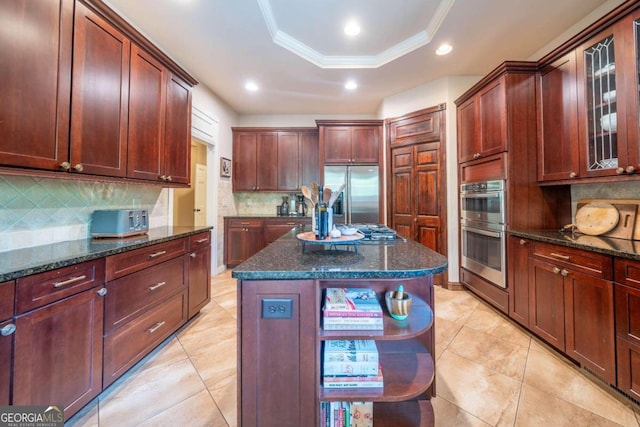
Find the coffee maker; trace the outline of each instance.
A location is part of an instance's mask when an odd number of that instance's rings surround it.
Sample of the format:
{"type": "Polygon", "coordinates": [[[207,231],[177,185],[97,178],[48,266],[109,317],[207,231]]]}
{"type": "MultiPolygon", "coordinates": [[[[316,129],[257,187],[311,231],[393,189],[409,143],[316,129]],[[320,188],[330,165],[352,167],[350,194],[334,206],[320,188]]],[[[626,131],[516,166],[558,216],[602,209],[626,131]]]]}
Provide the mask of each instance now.
{"type": "Polygon", "coordinates": [[[304,195],[296,195],[297,201],[296,208],[296,212],[298,216],[306,216],[307,214],[307,208],[304,195]]]}

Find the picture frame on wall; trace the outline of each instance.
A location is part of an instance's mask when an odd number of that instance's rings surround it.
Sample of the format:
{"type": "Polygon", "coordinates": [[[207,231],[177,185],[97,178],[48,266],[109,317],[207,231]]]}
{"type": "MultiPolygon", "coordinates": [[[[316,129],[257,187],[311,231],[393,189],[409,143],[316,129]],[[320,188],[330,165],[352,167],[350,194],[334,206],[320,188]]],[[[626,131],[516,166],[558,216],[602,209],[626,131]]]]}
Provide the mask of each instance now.
{"type": "Polygon", "coordinates": [[[220,176],[223,177],[231,177],[231,160],[227,158],[221,157],[220,160],[220,176]]]}

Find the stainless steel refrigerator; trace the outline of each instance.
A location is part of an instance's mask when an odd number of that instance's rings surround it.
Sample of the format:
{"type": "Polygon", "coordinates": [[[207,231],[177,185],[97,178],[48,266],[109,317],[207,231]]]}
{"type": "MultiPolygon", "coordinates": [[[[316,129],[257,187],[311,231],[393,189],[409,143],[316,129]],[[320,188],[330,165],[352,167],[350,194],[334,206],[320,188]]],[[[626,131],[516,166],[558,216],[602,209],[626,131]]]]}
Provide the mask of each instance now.
{"type": "Polygon", "coordinates": [[[356,165],[352,166],[324,166],[324,186],[336,191],[344,182],[346,185],[345,189],[334,205],[334,224],[361,224],[379,224],[379,173],[378,166],[356,165]]]}

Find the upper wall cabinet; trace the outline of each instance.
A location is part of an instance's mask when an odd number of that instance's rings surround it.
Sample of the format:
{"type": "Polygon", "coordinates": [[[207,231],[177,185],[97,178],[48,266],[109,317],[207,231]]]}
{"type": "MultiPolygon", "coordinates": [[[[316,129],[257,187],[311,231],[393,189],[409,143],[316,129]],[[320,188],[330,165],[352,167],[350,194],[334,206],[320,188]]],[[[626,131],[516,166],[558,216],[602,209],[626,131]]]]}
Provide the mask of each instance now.
{"type": "Polygon", "coordinates": [[[114,27],[82,4],[78,3],[75,10],[73,77],[72,100],[70,159],[61,169],[92,174],[122,177],[126,175],[126,160],[129,89],[129,68],[131,45],[130,40],[114,27]]]}
{"type": "Polygon", "coordinates": [[[312,181],[318,181],[318,135],[316,129],[298,128],[281,129],[273,128],[233,128],[233,191],[241,192],[250,191],[298,191],[302,185],[307,185],[312,181]]]}
{"type": "Polygon", "coordinates": [[[540,131],[539,136],[539,169],[538,180],[543,181],[557,181],[587,178],[632,176],[640,171],[639,91],[640,25],[640,11],[636,10],[582,42],[575,48],[550,62],[542,64],[540,78],[541,96],[539,102],[540,131]]]}
{"type": "Polygon", "coordinates": [[[0,68],[0,81],[2,85],[2,101],[0,105],[0,165],[7,165],[31,168],[58,170],[61,164],[69,160],[69,115],[70,99],[73,17],[74,0],[42,1],[0,1],[0,27],[6,29],[0,39],[0,50],[3,59],[0,68]]]}
{"type": "Polygon", "coordinates": [[[383,122],[378,120],[357,120],[353,121],[317,120],[319,132],[320,164],[378,164],[380,160],[383,122]]]}
{"type": "Polygon", "coordinates": [[[505,151],[507,147],[507,138],[505,122],[506,118],[506,76],[501,76],[474,96],[458,107],[458,118],[457,122],[459,131],[459,162],[477,159],[505,151]]]}
{"type": "Polygon", "coordinates": [[[197,82],[100,0],[66,0],[39,2],[14,0],[0,2],[0,26],[14,29],[9,36],[0,38],[0,47],[7,64],[0,72],[5,102],[0,104],[0,165],[28,169],[4,169],[9,173],[31,174],[36,169],[156,181],[165,185],[189,183],[190,125],[191,89],[197,82]]]}

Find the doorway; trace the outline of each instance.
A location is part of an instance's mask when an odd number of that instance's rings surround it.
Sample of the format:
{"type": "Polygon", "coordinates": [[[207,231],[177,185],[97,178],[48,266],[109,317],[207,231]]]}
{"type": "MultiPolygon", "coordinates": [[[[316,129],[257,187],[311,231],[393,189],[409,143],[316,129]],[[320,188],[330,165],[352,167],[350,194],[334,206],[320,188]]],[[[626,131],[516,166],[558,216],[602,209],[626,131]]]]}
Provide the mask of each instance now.
{"type": "Polygon", "coordinates": [[[174,189],[173,216],[173,226],[202,226],[206,225],[206,220],[207,168],[207,145],[192,139],[191,146],[191,176],[190,180],[191,184],[191,188],[180,188],[174,189]]]}

